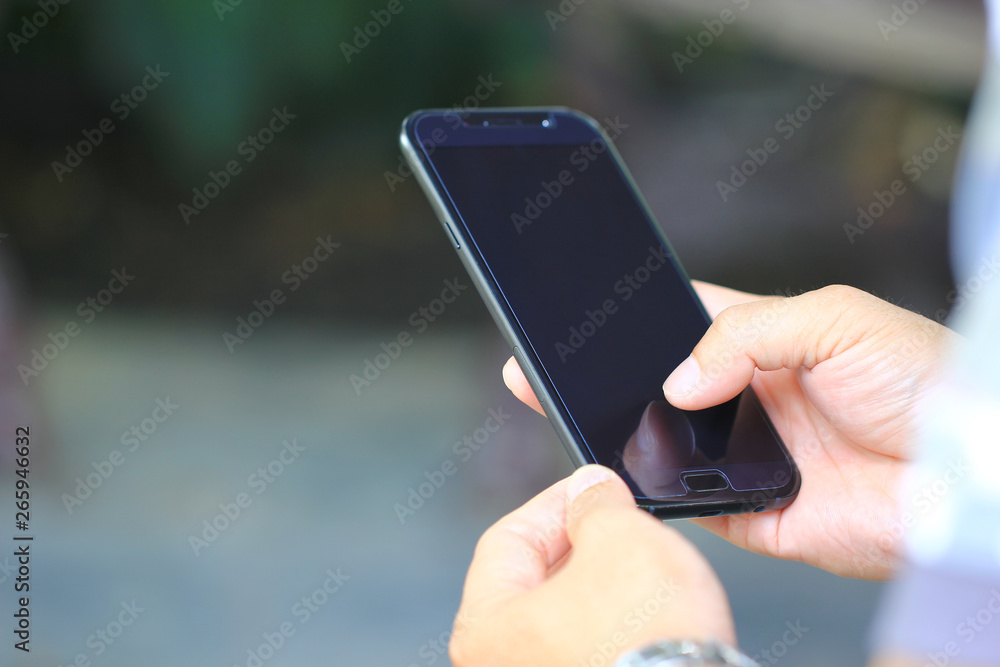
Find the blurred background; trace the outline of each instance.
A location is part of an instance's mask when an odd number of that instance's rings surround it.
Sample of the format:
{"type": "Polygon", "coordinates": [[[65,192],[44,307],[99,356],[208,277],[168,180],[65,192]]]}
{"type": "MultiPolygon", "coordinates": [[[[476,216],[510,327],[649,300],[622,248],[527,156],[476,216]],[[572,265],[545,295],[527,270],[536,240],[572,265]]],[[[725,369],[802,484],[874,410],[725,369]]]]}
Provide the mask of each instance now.
{"type": "MultiPolygon", "coordinates": [[[[23,665],[447,665],[444,649],[475,539],[489,524],[571,469],[546,420],[517,404],[503,386],[499,370],[509,354],[477,295],[467,292],[420,332],[409,319],[464,271],[412,177],[402,168],[397,141],[400,120],[414,108],[492,105],[566,105],[628,124],[617,145],[691,276],[759,293],[796,293],[834,282],[850,284],[940,320],[955,300],[948,262],[947,213],[958,143],[982,60],[984,23],[980,3],[795,0],[436,0],[362,1],[154,0],[0,1],[0,114],[0,381],[1,617],[13,626],[12,533],[32,534],[32,653],[15,652],[6,626],[0,663],[23,665]],[[14,530],[14,428],[30,427],[32,501],[29,531],[14,530]],[[452,447],[484,424],[491,408],[512,417],[476,451],[452,447]],[[392,360],[377,357],[403,331],[415,341],[392,360]],[[762,164],[748,163],[772,137],[779,148],[762,164]],[[377,361],[382,367],[371,384],[351,383],[377,361]],[[433,485],[447,460],[458,472],[433,485]],[[816,90],[824,92],[818,108],[803,106],[816,90]]],[[[682,527],[708,554],[730,592],[743,648],[766,664],[861,665],[880,587],[746,554],[690,525],[682,527]],[[787,622],[809,628],[794,645],[781,645],[787,622]]]]}

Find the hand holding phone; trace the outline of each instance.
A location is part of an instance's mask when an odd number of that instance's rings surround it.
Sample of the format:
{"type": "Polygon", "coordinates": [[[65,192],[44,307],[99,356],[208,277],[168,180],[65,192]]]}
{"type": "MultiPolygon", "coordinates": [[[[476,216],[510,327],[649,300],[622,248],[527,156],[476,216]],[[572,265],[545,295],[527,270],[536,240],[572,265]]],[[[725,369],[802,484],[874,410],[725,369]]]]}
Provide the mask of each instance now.
{"type": "MultiPolygon", "coordinates": [[[[777,312],[772,297],[763,297],[693,280],[693,284],[714,323],[694,352],[712,354],[712,349],[727,350],[742,360],[703,384],[698,391],[671,400],[690,410],[712,405],[743,389],[749,376],[776,427],[788,444],[805,481],[796,501],[777,512],[695,519],[704,527],[743,548],[772,557],[802,561],[839,575],[880,581],[894,576],[904,527],[899,500],[901,480],[909,470],[921,400],[937,381],[938,361],[958,336],[944,326],[851,287],[832,286],[783,300],[777,312]],[[747,322],[770,321],[753,338],[745,335],[747,322]],[[822,357],[812,354],[812,350],[824,350],[822,357]]],[[[541,412],[536,397],[512,358],[504,368],[504,380],[519,399],[541,412]]],[[[933,507],[935,494],[924,488],[914,502],[925,508],[933,507]]]]}
{"type": "Polygon", "coordinates": [[[607,121],[604,132],[594,120],[565,109],[523,110],[487,110],[459,115],[453,111],[419,111],[405,120],[401,140],[405,154],[454,245],[572,459],[578,465],[593,462],[613,468],[626,481],[640,505],[663,517],[690,517],[778,509],[791,501],[799,486],[798,471],[750,389],[723,404],[699,410],[680,410],[663,399],[662,380],[686,357],[707,329],[710,321],[670,247],[643,202],[607,135],[628,129],[620,120],[607,121]]]}

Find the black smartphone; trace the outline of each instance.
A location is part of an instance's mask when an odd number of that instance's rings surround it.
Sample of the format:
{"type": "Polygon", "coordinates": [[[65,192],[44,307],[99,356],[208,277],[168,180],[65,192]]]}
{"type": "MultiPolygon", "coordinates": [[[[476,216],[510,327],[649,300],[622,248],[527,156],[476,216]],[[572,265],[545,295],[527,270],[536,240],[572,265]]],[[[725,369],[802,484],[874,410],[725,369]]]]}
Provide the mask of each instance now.
{"type": "Polygon", "coordinates": [[[615,469],[629,485],[639,505],[662,517],[699,517],[777,509],[791,503],[801,483],[798,470],[750,388],[729,402],[700,411],[681,411],[665,401],[661,385],[671,371],[688,356],[711,322],[709,317],[611,142],[625,127],[615,119],[602,126],[584,114],[564,108],[537,109],[423,110],[404,119],[400,140],[402,151],[575,465],[598,463],[615,469]]]}

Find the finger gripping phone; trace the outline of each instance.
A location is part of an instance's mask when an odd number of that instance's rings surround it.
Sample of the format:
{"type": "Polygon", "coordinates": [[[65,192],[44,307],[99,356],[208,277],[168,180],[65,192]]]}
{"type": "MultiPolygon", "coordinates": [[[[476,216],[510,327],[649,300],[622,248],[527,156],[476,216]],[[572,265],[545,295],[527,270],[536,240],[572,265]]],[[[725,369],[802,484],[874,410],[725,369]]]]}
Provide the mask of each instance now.
{"type": "Polygon", "coordinates": [[[774,510],[790,503],[800,487],[799,472],[750,388],[724,404],[700,411],[681,411],[664,400],[661,383],[688,356],[711,322],[667,241],[641,197],[611,141],[629,128],[616,118],[601,124],[581,113],[562,108],[543,109],[490,109],[461,113],[451,110],[421,110],[404,119],[400,140],[404,154],[574,464],[598,463],[614,469],[627,482],[639,505],[664,519],[774,510]]]}

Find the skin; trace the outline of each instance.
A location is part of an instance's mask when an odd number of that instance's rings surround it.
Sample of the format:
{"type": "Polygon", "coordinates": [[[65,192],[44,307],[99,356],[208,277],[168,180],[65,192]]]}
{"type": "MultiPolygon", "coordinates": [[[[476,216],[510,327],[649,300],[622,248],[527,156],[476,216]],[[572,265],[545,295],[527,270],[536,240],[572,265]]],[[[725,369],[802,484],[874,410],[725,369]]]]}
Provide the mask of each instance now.
{"type": "MultiPolygon", "coordinates": [[[[789,298],[762,297],[698,282],[694,285],[714,321],[692,355],[669,376],[663,388],[666,399],[679,409],[700,409],[726,401],[751,384],[800,468],[803,485],[794,503],[779,511],[698,520],[701,525],[739,546],[768,556],[804,562],[843,576],[887,580],[895,570],[899,545],[892,536],[899,506],[895,493],[909,465],[919,402],[935,383],[940,363],[955,335],[939,324],[852,288],[833,286],[789,298]]],[[[636,508],[625,483],[607,468],[586,465],[492,526],[480,539],[470,567],[449,651],[456,667],[492,665],[566,665],[607,664],[623,651],[663,638],[714,638],[736,643],[726,595],[704,557],[676,531],[636,508]],[[636,609],[656,611],[636,618],[636,609]]],[[[543,412],[514,359],[503,370],[505,382],[520,400],[543,412]]],[[[874,664],[880,667],[921,663],[896,656],[879,656],[874,664]]]]}

